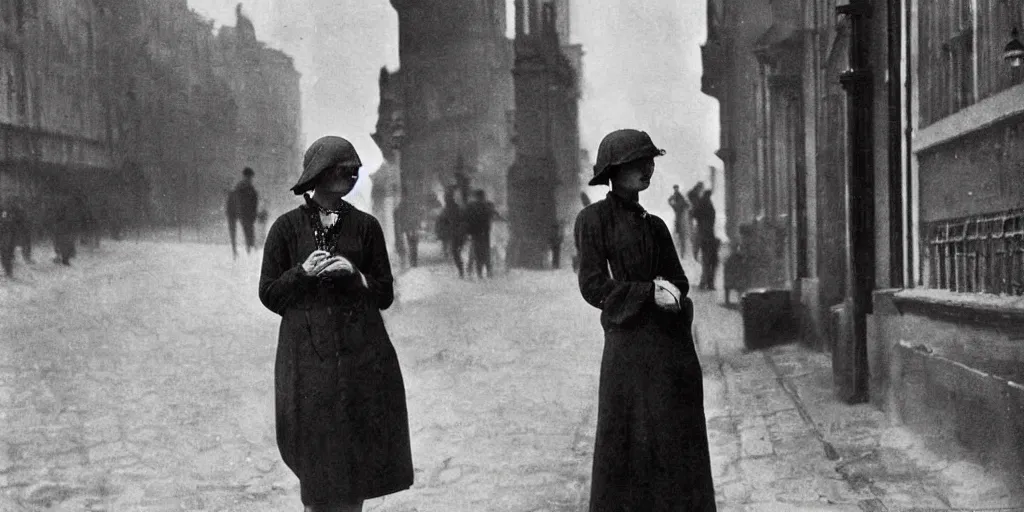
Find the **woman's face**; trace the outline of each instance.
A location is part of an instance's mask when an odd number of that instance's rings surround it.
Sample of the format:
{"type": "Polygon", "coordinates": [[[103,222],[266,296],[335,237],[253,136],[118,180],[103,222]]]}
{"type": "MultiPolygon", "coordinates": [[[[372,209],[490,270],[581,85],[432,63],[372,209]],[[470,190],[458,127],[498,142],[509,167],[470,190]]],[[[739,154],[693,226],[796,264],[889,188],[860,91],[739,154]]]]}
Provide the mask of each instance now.
{"type": "Polygon", "coordinates": [[[648,189],[651,183],[651,178],[655,169],[654,158],[647,158],[622,166],[611,179],[613,189],[629,193],[639,192],[648,189]]]}
{"type": "Polygon", "coordinates": [[[350,193],[358,180],[360,168],[340,165],[324,171],[315,187],[323,192],[344,196],[350,193]]]}

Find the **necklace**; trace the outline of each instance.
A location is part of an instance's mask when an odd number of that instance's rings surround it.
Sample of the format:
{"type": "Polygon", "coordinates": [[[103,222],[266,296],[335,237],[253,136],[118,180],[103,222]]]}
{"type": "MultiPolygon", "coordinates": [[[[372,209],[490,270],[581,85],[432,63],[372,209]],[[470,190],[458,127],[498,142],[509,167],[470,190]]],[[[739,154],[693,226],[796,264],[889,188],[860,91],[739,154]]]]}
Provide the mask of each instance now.
{"type": "Polygon", "coordinates": [[[340,231],[342,209],[332,211],[321,207],[307,196],[307,205],[311,206],[307,210],[307,215],[309,219],[317,249],[335,254],[340,231]],[[320,217],[321,213],[328,215],[337,215],[337,220],[329,227],[325,227],[320,217]]]}

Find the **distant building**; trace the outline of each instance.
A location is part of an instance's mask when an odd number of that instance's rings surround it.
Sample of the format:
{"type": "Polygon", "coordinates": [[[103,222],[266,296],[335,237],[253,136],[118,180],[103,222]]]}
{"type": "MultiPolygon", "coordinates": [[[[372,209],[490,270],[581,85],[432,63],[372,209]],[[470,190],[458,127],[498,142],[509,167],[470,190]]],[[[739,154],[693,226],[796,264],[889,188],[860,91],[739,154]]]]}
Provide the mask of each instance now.
{"type": "MultiPolygon", "coordinates": [[[[107,113],[104,104],[101,76],[106,70],[97,53],[100,24],[98,10],[91,0],[72,0],[63,3],[60,9],[49,9],[43,4],[4,1],[0,7],[0,200],[16,196],[37,198],[56,194],[103,181],[113,166],[107,113]]],[[[32,201],[30,214],[37,215],[45,205],[32,201]]]]}
{"type": "Polygon", "coordinates": [[[241,168],[247,166],[255,168],[264,198],[268,199],[268,207],[279,214],[297,204],[294,195],[289,190],[301,167],[301,107],[300,74],[296,71],[292,58],[283,52],[268,47],[257,39],[252,22],[242,13],[240,4],[236,11],[236,26],[222,27],[218,35],[217,75],[229,83],[238,112],[234,129],[235,143],[234,166],[230,177],[236,181],[241,168]]]}
{"type": "Polygon", "coordinates": [[[189,9],[186,0],[81,0],[56,4],[3,2],[0,61],[0,194],[42,199],[61,194],[82,196],[93,214],[139,224],[186,224],[222,218],[224,191],[237,180],[243,166],[256,167],[268,192],[280,187],[296,173],[299,106],[298,77],[288,57],[257,42],[248,21],[240,17],[245,37],[237,39],[233,28],[214,34],[213,23],[189,9]]]}
{"type": "Polygon", "coordinates": [[[380,149],[384,161],[373,177],[372,201],[374,216],[382,223],[389,248],[395,248],[394,208],[402,198],[401,161],[401,150],[404,137],[404,106],[399,72],[389,72],[386,68],[382,68],[378,80],[380,98],[378,108],[378,117],[374,132],[371,137],[380,149]]]}
{"type": "Polygon", "coordinates": [[[124,183],[117,197],[109,199],[112,207],[134,222],[165,224],[195,223],[215,215],[221,206],[224,180],[219,171],[233,166],[232,149],[234,142],[233,129],[237,108],[228,85],[215,76],[214,65],[217,48],[212,22],[191,11],[184,0],[95,0],[102,13],[101,59],[105,68],[103,76],[105,99],[109,114],[113,156],[119,173],[114,177],[124,183]]]}
{"type": "Polygon", "coordinates": [[[391,0],[398,14],[401,67],[397,74],[401,85],[405,128],[405,136],[401,143],[402,165],[402,183],[411,198],[423,205],[430,194],[438,196],[445,185],[454,184],[457,164],[462,161],[474,187],[484,189],[502,209],[505,204],[505,176],[513,156],[509,120],[514,101],[510,72],[512,68],[512,44],[506,36],[505,4],[503,0],[468,1],[410,0],[391,0]]]}
{"type": "Polygon", "coordinates": [[[573,64],[563,53],[558,30],[558,12],[554,3],[541,3],[536,0],[516,0],[515,64],[513,71],[515,90],[515,136],[516,158],[508,174],[508,194],[510,232],[509,265],[528,268],[545,268],[552,231],[559,223],[564,236],[580,208],[578,101],[579,97],[578,78],[573,64]]]}
{"type": "Polygon", "coordinates": [[[569,3],[565,0],[544,2],[551,21],[548,35],[540,36],[541,4],[531,4],[536,14],[534,38],[520,38],[518,50],[505,35],[507,23],[503,1],[459,2],[392,0],[399,17],[401,69],[391,72],[382,69],[380,85],[381,102],[374,139],[383,152],[386,166],[375,177],[376,199],[393,194],[398,182],[406,198],[427,215],[437,204],[444,187],[456,184],[458,175],[465,174],[471,187],[484,189],[500,210],[509,209],[543,217],[543,227],[535,227],[538,248],[526,252],[542,257],[552,225],[559,221],[568,226],[578,210],[580,186],[580,146],[578,121],[579,79],[583,54],[581,45],[570,44],[569,3]],[[544,151],[551,163],[543,166],[515,164],[517,149],[523,156],[544,151]],[[539,80],[513,73],[532,73],[525,61],[537,57],[544,61],[539,80]],[[520,169],[512,181],[525,179],[531,173],[520,191],[509,189],[511,169],[520,169]],[[530,208],[545,194],[551,194],[541,211],[530,208]],[[538,179],[551,186],[537,196],[538,179]],[[377,188],[377,177],[384,181],[377,188]]]}

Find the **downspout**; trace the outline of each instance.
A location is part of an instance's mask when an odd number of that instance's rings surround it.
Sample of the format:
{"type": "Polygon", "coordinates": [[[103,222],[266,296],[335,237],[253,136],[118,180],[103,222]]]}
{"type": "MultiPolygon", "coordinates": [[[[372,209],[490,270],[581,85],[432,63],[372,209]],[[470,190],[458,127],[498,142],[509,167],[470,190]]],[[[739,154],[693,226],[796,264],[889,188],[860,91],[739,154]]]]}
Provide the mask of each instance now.
{"type": "Polygon", "coordinates": [[[901,1],[889,0],[887,4],[888,75],[887,86],[888,94],[889,204],[889,288],[905,288],[904,271],[904,232],[906,228],[903,219],[903,177],[901,148],[902,144],[902,117],[900,80],[901,74],[901,1]]]}
{"type": "Polygon", "coordinates": [[[904,106],[906,125],[903,140],[905,147],[905,197],[904,234],[906,246],[906,276],[905,287],[915,287],[919,276],[914,272],[916,255],[914,249],[914,194],[913,167],[914,163],[913,142],[913,106],[914,76],[912,59],[913,55],[913,42],[912,23],[914,0],[902,0],[905,7],[905,15],[903,29],[905,36],[904,59],[906,63],[905,82],[905,98],[906,102],[904,106]]]}
{"type": "Polygon", "coordinates": [[[875,232],[874,183],[873,74],[871,67],[870,30],[869,20],[872,10],[869,0],[849,0],[848,4],[837,6],[837,13],[848,16],[850,23],[849,69],[841,74],[840,79],[848,97],[848,138],[849,156],[846,183],[847,255],[847,292],[846,299],[849,337],[833,351],[833,369],[838,397],[849,404],[862,403],[868,401],[868,383],[866,317],[871,311],[875,277],[875,232]]]}

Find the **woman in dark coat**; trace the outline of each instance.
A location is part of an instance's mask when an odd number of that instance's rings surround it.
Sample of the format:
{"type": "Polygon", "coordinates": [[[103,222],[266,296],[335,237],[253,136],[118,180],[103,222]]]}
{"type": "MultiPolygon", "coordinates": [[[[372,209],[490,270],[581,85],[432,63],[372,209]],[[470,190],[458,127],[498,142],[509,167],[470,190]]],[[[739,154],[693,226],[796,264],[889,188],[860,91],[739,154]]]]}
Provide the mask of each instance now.
{"type": "Polygon", "coordinates": [[[52,224],[55,254],[54,262],[66,266],[70,266],[70,260],[76,256],[76,241],[78,237],[81,225],[78,219],[81,218],[82,211],[76,202],[69,200],[63,200],[54,207],[52,224]],[[77,210],[78,216],[68,210],[77,210]]]}
{"type": "Polygon", "coordinates": [[[666,223],[645,211],[638,203],[638,193],[649,187],[654,168],[654,157],[664,154],[644,131],[620,130],[607,135],[600,145],[592,186],[611,183],[612,189],[606,198],[583,209],[576,219],[575,241],[580,259],[578,282],[584,300],[600,310],[605,339],[600,378],[598,416],[590,504],[590,512],[680,512],[716,510],[703,403],[702,372],[691,335],[692,304],[687,297],[688,284],[666,223]]]}
{"type": "Polygon", "coordinates": [[[301,498],[307,512],[334,511],[361,511],[362,501],[411,488],[413,477],[405,389],[397,357],[380,313],[393,302],[393,279],[382,229],[374,217],[358,210],[342,199],[355,185],[361,163],[353,146],[343,138],[325,137],[315,142],[304,155],[304,172],[292,190],[298,195],[313,190],[303,205],[279,217],[271,227],[265,245],[259,291],[260,299],[267,308],[282,316],[275,371],[277,441],[283,460],[301,481],[301,498]]]}

